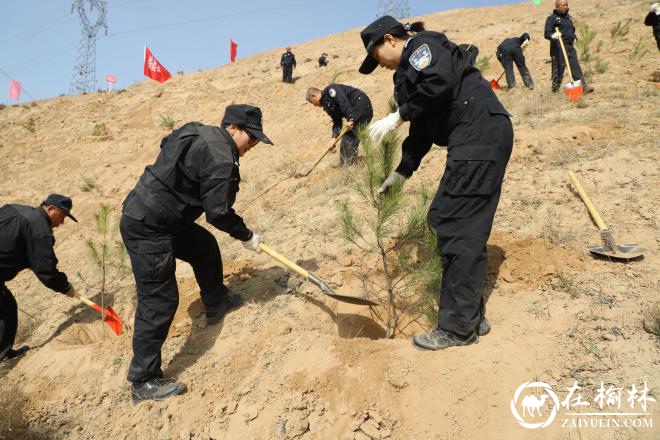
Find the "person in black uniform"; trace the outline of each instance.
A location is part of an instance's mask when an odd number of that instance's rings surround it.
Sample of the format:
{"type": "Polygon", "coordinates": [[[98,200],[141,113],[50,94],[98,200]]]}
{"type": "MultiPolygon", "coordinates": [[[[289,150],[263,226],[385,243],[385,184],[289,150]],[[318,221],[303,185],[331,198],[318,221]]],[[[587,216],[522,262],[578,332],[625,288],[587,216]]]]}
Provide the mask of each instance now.
{"type": "Polygon", "coordinates": [[[398,110],[369,126],[370,136],[377,142],[405,121],[410,121],[409,133],[402,145],[402,156],[398,167],[386,179],[380,188],[381,193],[387,192],[389,187],[410,178],[434,143],[448,148],[446,167],[428,214],[428,224],[436,231],[439,248],[443,256],[444,271],[440,288],[440,307],[437,327],[429,333],[413,337],[413,344],[418,348],[434,350],[477,343],[480,335],[487,334],[491,327],[485,317],[483,293],[487,264],[486,245],[499,199],[506,167],[512,150],[513,132],[510,116],[479,71],[472,64],[470,54],[452,42],[442,33],[426,31],[420,22],[405,26],[390,16],[383,16],[368,26],[360,33],[367,55],[359,69],[362,74],[370,74],[378,65],[394,71],[395,98],[399,106],[398,110]]]}
{"type": "Polygon", "coordinates": [[[526,65],[523,49],[530,41],[530,37],[528,33],[524,33],[519,37],[505,39],[498,47],[496,51],[496,56],[504,68],[506,77],[507,84],[509,89],[515,88],[516,82],[513,66],[515,62],[525,86],[530,89],[534,89],[533,81],[530,72],[526,65]]]}
{"type": "Polygon", "coordinates": [[[291,48],[287,46],[286,52],[282,54],[280,65],[282,66],[283,78],[283,82],[289,83],[293,83],[292,76],[293,70],[296,66],[296,62],[295,55],[291,52],[291,48]]]}
{"type": "Polygon", "coordinates": [[[226,313],[242,304],[241,295],[231,294],[223,282],[222,262],[219,247],[213,235],[194,221],[204,212],[207,222],[242,242],[246,248],[260,252],[261,237],[247,228],[243,220],[232,208],[239,188],[239,158],[261,141],[272,144],[262,130],[262,115],[259,108],[247,105],[228,105],[220,127],[191,122],[175,130],[162,140],[160,152],[154,164],[147,166],[137,184],[124,201],[120,227],[121,234],[129,255],[136,283],[138,301],[136,309],[133,342],[133,357],[128,372],[128,379],[132,384],[133,403],[147,399],[162,399],[184,392],[185,384],[165,381],[161,369],[161,349],[178,306],[179,295],[175,275],[175,259],[180,259],[191,264],[200,289],[200,295],[205,308],[207,323],[211,325],[218,323],[226,313]]]}
{"type": "Polygon", "coordinates": [[[321,67],[327,67],[328,63],[327,57],[327,53],[322,53],[318,60],[318,66],[321,67]]]}
{"type": "Polygon", "coordinates": [[[13,348],[18,325],[17,304],[15,299],[5,283],[11,280],[21,271],[28,268],[32,270],[41,282],[47,287],[57,292],[73,297],[75,292],[66,275],[57,269],[58,262],[53,249],[55,241],[52,229],[62,225],[67,216],[77,222],[71,213],[72,199],[59,194],[51,194],[37,207],[15,204],[8,204],[0,207],[0,361],[16,358],[24,354],[30,347],[24,346],[17,349],[13,348]]]}
{"type": "Polygon", "coordinates": [[[660,14],[660,3],[655,3],[650,6],[650,11],[645,18],[644,25],[652,27],[657,46],[660,52],[660,22],[659,18],[660,14]]]}
{"type": "Polygon", "coordinates": [[[560,43],[558,38],[562,38],[566,50],[573,76],[575,81],[582,81],[584,93],[590,93],[595,90],[587,84],[583,74],[574,45],[576,39],[575,28],[570,14],[569,13],[568,0],[556,0],[553,12],[546,20],[544,33],[544,37],[550,41],[550,53],[552,64],[552,92],[559,92],[565,68],[565,62],[560,43]],[[559,28],[559,32],[555,32],[555,28],[559,28]]]}
{"type": "Polygon", "coordinates": [[[305,96],[306,100],[317,107],[322,107],[331,118],[333,123],[331,139],[328,144],[328,149],[335,140],[341,131],[343,123],[342,118],[346,118],[349,131],[342,137],[340,149],[340,166],[355,164],[358,158],[359,140],[353,129],[369,123],[373,117],[373,109],[369,97],[362,91],[353,87],[341,84],[330,84],[323,90],[313,87],[308,89],[305,96]]]}

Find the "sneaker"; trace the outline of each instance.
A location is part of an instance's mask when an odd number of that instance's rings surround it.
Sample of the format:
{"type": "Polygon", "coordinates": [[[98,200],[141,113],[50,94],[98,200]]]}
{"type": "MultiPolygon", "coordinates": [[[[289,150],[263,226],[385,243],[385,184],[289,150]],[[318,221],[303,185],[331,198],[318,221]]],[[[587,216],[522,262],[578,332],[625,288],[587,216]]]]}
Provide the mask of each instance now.
{"type": "Polygon", "coordinates": [[[583,92],[586,93],[593,93],[595,89],[592,87],[588,85],[583,85],[583,92]]]}
{"type": "Polygon", "coordinates": [[[207,325],[214,325],[220,322],[224,318],[226,314],[235,309],[243,305],[244,301],[240,294],[229,294],[221,303],[217,309],[206,309],[206,315],[207,325]]]}
{"type": "Polygon", "coordinates": [[[476,332],[478,336],[483,336],[487,334],[491,331],[491,326],[487,318],[485,316],[484,318],[479,324],[476,330],[476,332]]]}
{"type": "Polygon", "coordinates": [[[143,382],[133,383],[131,387],[131,392],[133,404],[136,404],[144,400],[162,400],[180,394],[186,390],[185,384],[178,382],[170,382],[160,377],[156,377],[143,382]]]}
{"type": "Polygon", "coordinates": [[[29,346],[25,345],[23,346],[22,346],[17,349],[13,349],[11,348],[5,351],[5,353],[1,356],[0,357],[0,362],[5,361],[6,361],[18,358],[24,355],[30,348],[29,346]]]}
{"type": "Polygon", "coordinates": [[[440,329],[436,329],[426,334],[414,336],[412,339],[413,345],[418,348],[426,350],[439,350],[454,346],[464,346],[478,343],[479,338],[476,332],[464,337],[454,333],[440,329]]]}

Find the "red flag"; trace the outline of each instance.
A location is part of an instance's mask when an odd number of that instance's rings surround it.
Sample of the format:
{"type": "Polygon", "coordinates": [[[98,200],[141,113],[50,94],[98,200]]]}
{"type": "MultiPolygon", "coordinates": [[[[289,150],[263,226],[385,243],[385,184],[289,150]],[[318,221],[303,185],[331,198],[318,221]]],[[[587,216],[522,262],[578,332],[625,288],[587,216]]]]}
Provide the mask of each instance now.
{"type": "Polygon", "coordinates": [[[17,81],[12,79],[10,83],[9,92],[9,99],[16,100],[16,101],[20,100],[21,84],[17,81]]]}
{"type": "Polygon", "coordinates": [[[230,62],[235,62],[237,53],[237,49],[238,45],[230,38],[230,62]]]}
{"type": "Polygon", "coordinates": [[[172,76],[167,70],[153,55],[146,45],[145,46],[144,71],[144,75],[160,83],[163,83],[168,80],[172,76]]]}

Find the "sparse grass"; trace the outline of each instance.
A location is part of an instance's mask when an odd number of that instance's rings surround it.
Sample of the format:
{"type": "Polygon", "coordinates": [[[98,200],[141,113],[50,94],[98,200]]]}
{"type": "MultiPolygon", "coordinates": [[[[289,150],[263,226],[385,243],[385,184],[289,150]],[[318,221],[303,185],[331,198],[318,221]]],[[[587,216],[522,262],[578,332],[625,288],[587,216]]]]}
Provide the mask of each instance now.
{"type": "Polygon", "coordinates": [[[34,118],[29,118],[28,121],[24,122],[22,125],[23,129],[24,128],[28,131],[33,134],[36,134],[36,122],[34,118]]]}
{"type": "Polygon", "coordinates": [[[571,298],[576,298],[580,296],[580,293],[575,282],[574,283],[573,277],[569,274],[565,272],[559,272],[558,276],[557,285],[558,289],[565,292],[569,294],[571,298]]]}
{"type": "Polygon", "coordinates": [[[89,192],[94,189],[97,188],[97,184],[93,178],[83,176],[82,175],[81,180],[80,190],[84,192],[89,192]]]}
{"type": "Polygon", "coordinates": [[[602,74],[606,72],[609,65],[609,62],[606,61],[602,59],[598,59],[596,62],[595,67],[596,71],[600,74],[602,74]]]}
{"type": "Polygon", "coordinates": [[[398,105],[396,101],[392,96],[388,101],[387,104],[388,112],[391,113],[392,113],[398,110],[398,105]]]}
{"type": "Polygon", "coordinates": [[[610,30],[610,36],[611,40],[610,45],[610,49],[613,50],[615,46],[619,41],[623,40],[626,35],[628,35],[632,21],[633,20],[629,18],[624,22],[619,21],[614,24],[610,30]]]}
{"type": "Polygon", "coordinates": [[[172,130],[176,124],[176,120],[173,119],[169,114],[165,114],[160,116],[160,121],[159,123],[160,127],[165,129],[172,130]]]}
{"type": "Polygon", "coordinates": [[[573,239],[573,235],[571,233],[560,230],[562,219],[560,215],[552,208],[548,208],[546,212],[546,217],[540,235],[541,238],[555,245],[565,243],[573,239]]]}
{"type": "Polygon", "coordinates": [[[108,131],[106,126],[105,123],[101,122],[102,123],[95,123],[95,124],[92,131],[92,135],[95,136],[103,136],[108,135],[108,131]]]}
{"type": "Polygon", "coordinates": [[[478,58],[475,63],[475,67],[481,71],[483,73],[488,69],[490,65],[490,61],[492,57],[491,55],[487,55],[489,56],[484,56],[478,57],[478,58]]]}
{"type": "Polygon", "coordinates": [[[658,338],[659,343],[660,341],[660,302],[656,303],[646,311],[644,315],[643,326],[644,330],[658,338]]]}
{"type": "Polygon", "coordinates": [[[330,82],[332,84],[336,83],[338,82],[341,75],[341,72],[338,70],[334,70],[331,77],[330,82]]]}
{"type": "Polygon", "coordinates": [[[573,145],[569,144],[567,145],[559,146],[554,149],[548,154],[548,158],[551,164],[555,166],[562,166],[566,165],[575,161],[579,158],[579,154],[578,149],[573,145]]]}
{"type": "Polygon", "coordinates": [[[643,37],[640,37],[633,47],[630,51],[628,56],[629,60],[635,62],[640,60],[649,53],[649,49],[645,46],[643,37]]]}

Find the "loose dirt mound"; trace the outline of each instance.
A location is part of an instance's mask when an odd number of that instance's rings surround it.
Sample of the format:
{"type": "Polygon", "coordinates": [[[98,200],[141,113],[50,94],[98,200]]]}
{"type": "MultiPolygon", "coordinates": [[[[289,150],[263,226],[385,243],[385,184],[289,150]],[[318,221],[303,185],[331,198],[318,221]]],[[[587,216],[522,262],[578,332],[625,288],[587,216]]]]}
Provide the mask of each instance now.
{"type": "MultiPolygon", "coordinates": [[[[519,425],[509,407],[516,390],[523,382],[544,381],[562,399],[577,380],[585,399],[594,400],[598,386],[650,388],[649,394],[658,400],[660,350],[657,337],[644,331],[641,323],[660,292],[658,160],[658,89],[645,81],[658,66],[655,52],[636,60],[630,51],[638,40],[651,47],[651,31],[639,22],[647,11],[642,2],[604,3],[582,0],[570,4],[576,20],[589,26],[604,43],[596,56],[609,63],[604,74],[592,67],[596,92],[575,105],[549,91],[548,48],[540,33],[551,2],[455,11],[422,17],[430,29],[443,30],[455,42],[475,42],[484,57],[493,54],[501,39],[529,31],[533,41],[525,54],[538,88],[497,92],[507,109],[514,115],[515,143],[490,243],[486,309],[493,329],[475,345],[434,354],[413,350],[408,336],[434,327],[422,318],[411,322],[398,340],[383,340],[382,324],[367,309],[335,302],[264,255],[255,255],[224,234],[214,231],[221,248],[226,284],[247,301],[216,326],[207,326],[194,275],[187,264],[178,263],[180,305],[163,352],[163,372],[188,384],[188,393],[175,399],[132,406],[126,376],[130,358],[135,295],[131,277],[118,281],[111,304],[130,328],[117,339],[86,307],[61,295],[49,293],[27,270],[9,283],[21,308],[19,340],[34,347],[23,359],[0,366],[1,386],[20,399],[24,425],[51,438],[82,439],[416,439],[535,438],[629,439],[658,438],[658,403],[648,404],[656,423],[654,428],[562,428],[560,416],[547,428],[531,431],[519,425]],[[624,264],[592,259],[585,250],[599,235],[565,175],[574,169],[619,241],[641,244],[648,249],[645,260],[624,264]],[[612,50],[608,35],[617,21],[632,19],[630,34],[612,50]]],[[[125,195],[157,153],[160,140],[169,132],[160,126],[161,115],[170,115],[179,125],[192,119],[216,125],[227,103],[250,102],[263,108],[265,129],[277,145],[254,148],[241,162],[241,187],[236,206],[250,228],[264,235],[267,243],[330,283],[339,293],[360,294],[362,287],[354,275],[366,258],[339,235],[337,202],[354,198],[355,169],[338,169],[336,153],[325,159],[308,179],[285,179],[308,168],[318,158],[331,130],[327,115],[301,101],[307,87],[326,85],[332,77],[365,90],[373,100],[376,119],[385,115],[391,91],[391,72],[381,69],[367,77],[356,72],[364,51],[356,29],[293,47],[300,62],[295,85],[280,83],[279,49],[209,71],[178,75],[163,85],[145,81],[117,92],[60,98],[0,109],[0,203],[38,203],[51,191],[72,195],[79,223],[56,229],[56,251],[62,271],[92,280],[96,277],[83,240],[94,236],[94,215],[101,201],[118,211],[125,195]],[[317,69],[314,62],[322,51],[331,54],[331,69],[317,69]],[[279,187],[248,206],[253,197],[282,178],[279,187]],[[109,134],[93,137],[93,127],[104,122],[109,134]],[[35,134],[22,125],[33,118],[35,134]],[[92,179],[95,188],[83,187],[83,178],[92,179]]],[[[447,156],[443,148],[433,148],[405,188],[437,187],[447,156]]],[[[484,76],[489,79],[501,73],[493,58],[484,76]]],[[[358,207],[356,215],[366,214],[366,207],[358,207]]]]}

